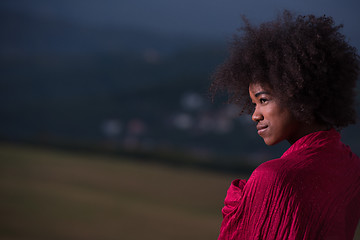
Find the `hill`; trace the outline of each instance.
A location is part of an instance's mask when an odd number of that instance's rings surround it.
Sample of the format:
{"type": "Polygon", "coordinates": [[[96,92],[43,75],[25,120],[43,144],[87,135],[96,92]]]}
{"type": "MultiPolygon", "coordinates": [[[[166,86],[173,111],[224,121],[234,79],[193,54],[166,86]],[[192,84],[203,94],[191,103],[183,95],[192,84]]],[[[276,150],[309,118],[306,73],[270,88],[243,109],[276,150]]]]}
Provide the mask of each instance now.
{"type": "MultiPolygon", "coordinates": [[[[265,147],[248,118],[237,118],[237,107],[211,103],[207,95],[211,74],[218,64],[222,62],[226,55],[225,44],[177,36],[162,35],[144,30],[112,28],[91,28],[62,21],[34,16],[23,13],[0,10],[1,39],[0,74],[1,83],[0,94],[0,139],[64,145],[82,146],[137,150],[153,152],[162,151],[187,152],[201,157],[220,156],[226,157],[246,156],[242,159],[254,158],[260,161],[281,155],[285,148],[286,144],[270,149],[265,147]]],[[[360,148],[355,135],[359,130],[355,127],[344,134],[345,143],[351,143],[356,153],[360,148]]]]}

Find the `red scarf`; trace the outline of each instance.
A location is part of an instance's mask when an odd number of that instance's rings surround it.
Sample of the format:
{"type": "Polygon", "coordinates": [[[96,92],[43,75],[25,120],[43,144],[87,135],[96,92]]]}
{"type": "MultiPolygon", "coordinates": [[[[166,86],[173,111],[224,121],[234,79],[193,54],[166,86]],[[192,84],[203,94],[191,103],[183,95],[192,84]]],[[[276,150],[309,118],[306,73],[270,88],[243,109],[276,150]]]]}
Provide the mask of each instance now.
{"type": "Polygon", "coordinates": [[[332,239],[341,240],[353,239],[354,234],[360,217],[360,159],[346,146],[340,140],[340,134],[332,128],[328,131],[315,132],[301,138],[286,151],[281,158],[269,161],[260,165],[252,174],[248,181],[238,179],[233,181],[227,193],[225,200],[225,205],[222,211],[224,218],[221,227],[219,239],[263,240],[284,239],[328,240],[332,239]]]}

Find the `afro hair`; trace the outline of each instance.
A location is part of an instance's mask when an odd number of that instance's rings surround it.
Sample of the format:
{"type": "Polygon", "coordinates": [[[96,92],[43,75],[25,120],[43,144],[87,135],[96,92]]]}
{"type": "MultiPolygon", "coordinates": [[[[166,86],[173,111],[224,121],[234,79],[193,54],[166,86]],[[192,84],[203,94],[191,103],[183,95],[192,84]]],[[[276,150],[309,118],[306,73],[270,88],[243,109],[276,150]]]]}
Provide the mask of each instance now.
{"type": "Polygon", "coordinates": [[[230,48],[230,54],[223,64],[219,66],[213,75],[210,90],[213,96],[219,91],[224,91],[228,93],[228,102],[240,105],[242,113],[246,112],[250,114],[253,110],[253,106],[249,97],[249,84],[256,83],[270,86],[283,105],[288,108],[299,121],[310,123],[315,122],[339,129],[356,122],[355,99],[355,89],[359,71],[359,56],[356,49],[348,44],[344,35],[340,31],[343,25],[336,25],[331,17],[325,16],[317,17],[313,15],[297,16],[286,10],[275,20],[254,27],[244,16],[244,27],[239,29],[241,34],[234,35],[230,48]]]}

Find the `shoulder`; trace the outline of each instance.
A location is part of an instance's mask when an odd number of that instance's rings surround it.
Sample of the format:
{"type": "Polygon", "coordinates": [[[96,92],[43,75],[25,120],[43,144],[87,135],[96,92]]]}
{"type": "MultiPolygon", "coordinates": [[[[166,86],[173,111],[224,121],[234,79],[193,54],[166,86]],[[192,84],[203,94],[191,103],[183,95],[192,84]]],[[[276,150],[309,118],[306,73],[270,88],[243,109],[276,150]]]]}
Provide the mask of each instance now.
{"type": "Polygon", "coordinates": [[[282,176],[287,173],[287,169],[284,169],[283,166],[285,163],[285,159],[280,158],[278,159],[274,159],[266,162],[257,167],[253,172],[248,180],[247,184],[250,185],[252,184],[257,186],[257,188],[261,188],[262,187],[267,188],[272,187],[278,185],[282,180],[282,176]]]}
{"type": "Polygon", "coordinates": [[[293,171],[292,167],[289,166],[289,162],[290,163],[300,160],[297,158],[292,157],[294,156],[288,156],[286,157],[279,158],[277,159],[273,159],[263,163],[254,170],[251,177],[258,178],[276,179],[277,178],[282,176],[283,175],[293,171]]]}
{"type": "Polygon", "coordinates": [[[266,188],[283,188],[286,186],[292,188],[297,185],[310,174],[309,168],[304,165],[306,158],[300,156],[294,155],[288,155],[288,156],[275,159],[266,162],[257,167],[253,172],[248,181],[249,184],[254,184],[258,186],[262,186],[266,188]]]}

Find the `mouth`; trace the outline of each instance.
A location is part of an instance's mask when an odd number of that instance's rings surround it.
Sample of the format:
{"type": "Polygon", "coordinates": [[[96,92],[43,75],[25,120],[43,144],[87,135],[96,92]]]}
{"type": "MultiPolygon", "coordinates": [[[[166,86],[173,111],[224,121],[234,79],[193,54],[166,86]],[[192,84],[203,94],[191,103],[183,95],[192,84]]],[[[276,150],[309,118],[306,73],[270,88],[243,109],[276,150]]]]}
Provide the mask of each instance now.
{"type": "Polygon", "coordinates": [[[268,126],[266,125],[258,124],[256,127],[258,131],[258,134],[261,135],[267,130],[268,126]]]}

